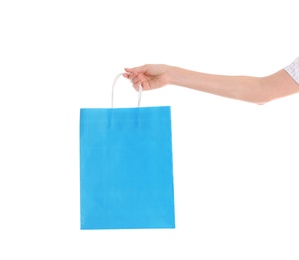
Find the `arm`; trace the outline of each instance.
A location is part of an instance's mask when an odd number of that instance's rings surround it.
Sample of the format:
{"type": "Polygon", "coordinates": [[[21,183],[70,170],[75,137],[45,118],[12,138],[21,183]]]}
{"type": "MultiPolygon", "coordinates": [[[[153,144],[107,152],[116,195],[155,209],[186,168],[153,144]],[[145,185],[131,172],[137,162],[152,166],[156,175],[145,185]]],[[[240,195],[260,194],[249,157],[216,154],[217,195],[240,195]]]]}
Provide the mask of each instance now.
{"type": "Polygon", "coordinates": [[[281,70],[269,76],[263,77],[237,76],[216,75],[203,73],[166,65],[145,65],[143,66],[131,69],[125,69],[127,73],[124,73],[124,77],[131,79],[136,90],[141,83],[144,90],[146,90],[158,88],[168,84],[181,86],[196,90],[205,92],[229,98],[241,100],[259,104],[262,104],[275,99],[294,94],[299,92],[299,86],[289,75],[285,70],[281,70]]]}

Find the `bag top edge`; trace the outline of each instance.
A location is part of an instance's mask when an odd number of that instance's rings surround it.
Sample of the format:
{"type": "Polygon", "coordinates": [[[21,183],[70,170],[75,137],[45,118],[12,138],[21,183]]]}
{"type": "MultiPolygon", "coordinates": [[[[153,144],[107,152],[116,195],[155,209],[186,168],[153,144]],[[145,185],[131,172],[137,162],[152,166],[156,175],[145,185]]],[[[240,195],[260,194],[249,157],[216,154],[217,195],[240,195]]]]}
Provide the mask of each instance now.
{"type": "Polygon", "coordinates": [[[158,108],[171,108],[171,106],[153,106],[149,107],[122,107],[110,108],[112,107],[108,108],[110,107],[105,108],[93,107],[87,108],[89,107],[80,108],[80,110],[91,109],[95,109],[93,110],[100,109],[110,110],[123,109],[143,109],[158,108]]]}

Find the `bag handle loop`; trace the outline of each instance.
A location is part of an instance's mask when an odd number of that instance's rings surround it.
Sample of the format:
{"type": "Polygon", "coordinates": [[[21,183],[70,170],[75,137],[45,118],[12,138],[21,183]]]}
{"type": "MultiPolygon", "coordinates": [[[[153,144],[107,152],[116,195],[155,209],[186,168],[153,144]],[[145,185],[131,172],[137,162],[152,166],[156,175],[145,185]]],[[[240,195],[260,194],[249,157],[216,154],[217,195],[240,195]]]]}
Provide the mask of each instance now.
{"type": "MultiPolygon", "coordinates": [[[[119,77],[123,75],[123,73],[121,73],[117,75],[114,80],[112,87],[111,105],[112,109],[114,106],[114,90],[116,83],[119,78],[119,77]]],[[[143,86],[139,85],[138,103],[138,105],[137,103],[138,107],[140,107],[141,99],[142,91],[142,87],[143,86]]]]}

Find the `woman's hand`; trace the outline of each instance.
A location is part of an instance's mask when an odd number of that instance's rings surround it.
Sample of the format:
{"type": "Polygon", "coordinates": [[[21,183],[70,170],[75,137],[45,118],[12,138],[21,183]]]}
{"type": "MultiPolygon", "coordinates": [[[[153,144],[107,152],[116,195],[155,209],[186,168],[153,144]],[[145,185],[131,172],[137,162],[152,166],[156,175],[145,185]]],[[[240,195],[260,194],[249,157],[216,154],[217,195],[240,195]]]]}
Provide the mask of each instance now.
{"type": "Polygon", "coordinates": [[[170,84],[169,69],[170,68],[168,65],[158,64],[149,64],[138,67],[132,68],[125,68],[126,73],[123,74],[124,77],[128,79],[132,82],[134,88],[138,91],[140,85],[142,86],[143,90],[150,90],[159,88],[164,86],[168,84],[170,84]]]}

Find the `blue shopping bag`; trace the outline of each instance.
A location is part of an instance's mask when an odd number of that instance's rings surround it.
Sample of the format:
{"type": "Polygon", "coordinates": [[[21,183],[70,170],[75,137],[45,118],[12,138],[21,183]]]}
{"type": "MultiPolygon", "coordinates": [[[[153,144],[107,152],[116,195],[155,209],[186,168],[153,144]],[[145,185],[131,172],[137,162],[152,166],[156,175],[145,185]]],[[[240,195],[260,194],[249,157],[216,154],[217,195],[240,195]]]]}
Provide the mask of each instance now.
{"type": "Polygon", "coordinates": [[[175,228],[173,176],[171,124],[171,110],[169,106],[161,107],[110,108],[81,108],[80,113],[80,205],[81,229],[123,229],[146,228],[175,228]]]}

